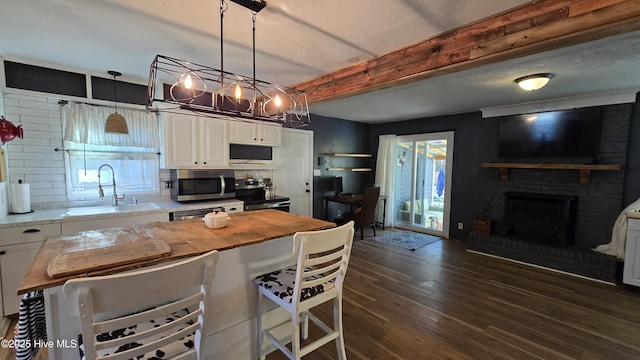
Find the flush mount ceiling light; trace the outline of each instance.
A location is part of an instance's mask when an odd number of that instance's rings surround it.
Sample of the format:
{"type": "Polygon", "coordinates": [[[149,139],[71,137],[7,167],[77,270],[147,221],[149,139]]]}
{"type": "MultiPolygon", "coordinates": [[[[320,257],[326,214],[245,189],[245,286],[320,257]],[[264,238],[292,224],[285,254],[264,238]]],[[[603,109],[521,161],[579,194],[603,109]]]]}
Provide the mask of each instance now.
{"type": "Polygon", "coordinates": [[[514,80],[521,88],[527,91],[534,91],[539,89],[545,86],[555,74],[549,73],[540,73],[538,74],[534,74],[518,78],[514,80]]]}
{"type": "Polygon", "coordinates": [[[108,71],[109,74],[113,76],[114,80],[113,79],[114,95],[114,100],[115,112],[109,115],[106,120],[105,125],[105,133],[124,134],[128,134],[128,128],[127,123],[124,117],[118,113],[117,108],[116,77],[121,75],[121,73],[116,71],[108,71]]]}
{"type": "MultiPolygon", "coordinates": [[[[220,0],[220,69],[198,64],[185,60],[157,54],[151,65],[148,87],[148,95],[147,108],[152,107],[154,102],[175,104],[184,109],[239,118],[276,122],[288,127],[301,127],[311,124],[306,92],[284,86],[273,84],[256,79],[255,38],[256,14],[268,4],[262,0],[230,0],[250,10],[252,15],[253,43],[253,76],[249,77],[224,71],[224,62],[223,19],[228,7],[226,0],[220,0]],[[161,83],[168,80],[168,84],[161,83]]],[[[162,111],[162,107],[155,110],[162,111]]]]}

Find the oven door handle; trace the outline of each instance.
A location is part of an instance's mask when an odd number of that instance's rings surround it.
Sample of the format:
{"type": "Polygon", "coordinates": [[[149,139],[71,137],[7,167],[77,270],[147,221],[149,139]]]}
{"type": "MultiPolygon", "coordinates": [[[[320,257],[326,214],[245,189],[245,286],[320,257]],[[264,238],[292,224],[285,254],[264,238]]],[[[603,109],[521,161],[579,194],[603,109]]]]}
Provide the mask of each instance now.
{"type": "Polygon", "coordinates": [[[288,203],[272,203],[272,205],[271,207],[277,208],[275,207],[283,207],[290,206],[290,203],[286,202],[288,203]]]}
{"type": "Polygon", "coordinates": [[[223,196],[225,192],[226,188],[225,180],[223,175],[220,175],[221,183],[221,191],[220,195],[223,196]]]}

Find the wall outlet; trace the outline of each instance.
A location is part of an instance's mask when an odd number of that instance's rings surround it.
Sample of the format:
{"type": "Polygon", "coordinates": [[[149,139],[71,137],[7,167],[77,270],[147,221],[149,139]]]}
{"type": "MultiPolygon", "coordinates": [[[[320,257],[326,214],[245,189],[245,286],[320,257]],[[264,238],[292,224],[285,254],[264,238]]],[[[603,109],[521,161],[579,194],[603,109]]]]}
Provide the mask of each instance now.
{"type": "Polygon", "coordinates": [[[458,223],[458,228],[459,230],[463,230],[464,226],[465,225],[461,222],[458,223]]]}

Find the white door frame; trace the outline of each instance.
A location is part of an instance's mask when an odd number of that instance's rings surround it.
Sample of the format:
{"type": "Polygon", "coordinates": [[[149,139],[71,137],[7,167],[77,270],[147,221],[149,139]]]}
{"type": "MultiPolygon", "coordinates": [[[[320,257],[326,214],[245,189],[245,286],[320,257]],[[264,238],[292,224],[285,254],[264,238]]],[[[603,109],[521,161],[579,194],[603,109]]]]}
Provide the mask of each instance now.
{"type": "MultiPolygon", "coordinates": [[[[396,139],[396,144],[403,142],[425,141],[446,139],[447,143],[447,149],[445,169],[445,187],[443,217],[442,231],[437,231],[425,228],[395,223],[395,227],[410,229],[416,231],[428,233],[449,239],[450,225],[451,189],[453,162],[454,136],[454,131],[448,131],[444,132],[437,132],[431,133],[415,134],[404,136],[398,136],[396,139]]],[[[415,151],[411,160],[412,168],[411,193],[411,199],[415,198],[415,176],[414,172],[416,168],[415,162],[417,158],[415,151]]],[[[394,155],[397,159],[398,154],[394,155]]]]}

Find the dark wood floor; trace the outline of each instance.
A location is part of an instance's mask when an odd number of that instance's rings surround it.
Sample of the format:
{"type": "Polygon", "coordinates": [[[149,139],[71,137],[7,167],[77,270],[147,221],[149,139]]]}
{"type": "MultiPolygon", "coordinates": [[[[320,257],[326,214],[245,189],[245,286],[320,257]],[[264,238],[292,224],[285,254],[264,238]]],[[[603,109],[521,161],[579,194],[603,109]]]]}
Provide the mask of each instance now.
{"type": "MultiPolygon", "coordinates": [[[[347,352],[349,360],[366,359],[580,359],[586,360],[607,359],[640,359],[640,291],[636,288],[613,286],[467,252],[464,241],[442,240],[414,252],[364,239],[355,242],[344,290],[344,317],[347,352]]],[[[337,358],[333,342],[307,356],[305,360],[337,358]]],[[[328,321],[330,308],[322,306],[318,315],[328,321]]],[[[266,359],[285,359],[280,353],[272,353],[266,359]]],[[[0,359],[11,358],[5,349],[0,349],[0,359]]]]}
{"type": "MultiPolygon", "coordinates": [[[[364,239],[355,243],[345,283],[344,304],[345,339],[348,359],[587,359],[640,359],[640,291],[636,288],[609,285],[468,252],[464,242],[443,240],[413,252],[364,239]]],[[[334,344],[328,344],[304,359],[337,359],[334,344]]],[[[320,316],[328,321],[330,308],[323,307],[320,316]]],[[[280,353],[272,353],[266,359],[285,359],[280,353]]]]}

